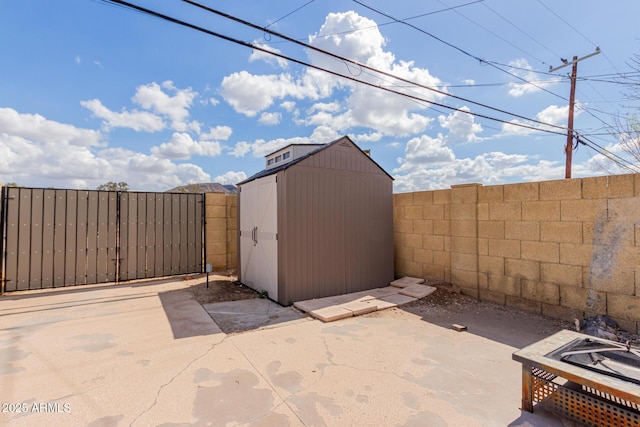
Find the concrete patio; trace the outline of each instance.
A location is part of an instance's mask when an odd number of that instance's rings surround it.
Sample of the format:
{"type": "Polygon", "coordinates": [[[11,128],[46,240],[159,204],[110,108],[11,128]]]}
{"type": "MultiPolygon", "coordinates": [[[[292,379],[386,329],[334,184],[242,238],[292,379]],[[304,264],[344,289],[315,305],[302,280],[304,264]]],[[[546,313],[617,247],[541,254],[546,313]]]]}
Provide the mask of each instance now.
{"type": "MultiPolygon", "coordinates": [[[[13,426],[226,425],[277,426],[563,426],[560,420],[540,409],[532,414],[520,411],[520,365],[510,359],[517,346],[539,340],[541,324],[553,331],[554,326],[541,317],[535,325],[523,325],[516,340],[504,339],[499,327],[514,328],[514,323],[505,324],[492,313],[470,313],[462,320],[444,315],[431,319],[397,308],[326,324],[308,317],[286,319],[241,333],[226,335],[199,304],[191,298],[188,287],[205,279],[185,280],[180,278],[133,284],[96,285],[0,296],[0,388],[7,412],[0,413],[0,424],[13,426]],[[450,323],[469,321],[475,319],[468,332],[450,330],[450,323]]],[[[257,312],[261,319],[271,310],[257,312]]],[[[242,304],[231,304],[226,313],[242,304]]]]}

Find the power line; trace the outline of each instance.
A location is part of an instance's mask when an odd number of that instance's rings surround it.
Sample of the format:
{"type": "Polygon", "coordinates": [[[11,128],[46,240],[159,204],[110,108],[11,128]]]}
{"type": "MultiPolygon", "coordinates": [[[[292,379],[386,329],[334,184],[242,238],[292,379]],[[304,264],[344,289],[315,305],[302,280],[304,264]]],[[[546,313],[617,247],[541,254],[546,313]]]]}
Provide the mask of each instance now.
{"type": "MultiPolygon", "coordinates": [[[[483,3],[483,6],[488,9],[504,21],[513,27],[524,35],[531,40],[549,52],[556,57],[560,57],[560,55],[556,53],[541,43],[526,32],[517,26],[510,20],[506,18],[485,3],[483,3]]],[[[543,64],[548,65],[543,60],[542,62],[543,64]]]]}
{"type": "MultiPolygon", "coordinates": [[[[563,135],[563,132],[508,121],[485,115],[463,110],[430,100],[400,92],[378,85],[327,69],[259,46],[255,44],[237,39],[181,20],[122,0],[101,0],[102,2],[119,4],[154,17],[198,31],[224,40],[274,56],[314,69],[339,77],[411,99],[417,101],[429,103],[440,107],[489,120],[537,131],[559,135],[563,135]]],[[[537,121],[533,119],[525,118],[526,119],[552,128],[563,129],[562,127],[547,123],[537,121]]],[[[196,5],[197,3],[186,0],[183,1],[196,5]]],[[[206,6],[198,5],[200,7],[206,8],[206,6]]],[[[271,30],[266,30],[273,33],[271,30]]],[[[360,66],[364,67],[361,63],[360,66]]]]}
{"type": "Polygon", "coordinates": [[[309,0],[308,2],[302,5],[278,19],[268,24],[265,28],[267,28],[286,18],[310,4],[314,2],[316,0],[309,0]]]}
{"type": "MultiPolygon", "coordinates": [[[[476,0],[455,6],[448,7],[434,11],[420,14],[409,17],[403,19],[403,21],[407,21],[415,19],[461,8],[475,4],[484,2],[486,0],[476,0]]],[[[367,27],[357,28],[359,29],[348,30],[332,33],[324,34],[317,37],[327,38],[335,35],[339,35],[352,34],[360,31],[364,31],[377,28],[388,25],[398,23],[392,20],[391,21],[385,22],[367,27]]],[[[283,43],[287,43],[289,41],[283,40],[281,41],[271,42],[271,44],[283,43]]],[[[307,39],[307,36],[294,38],[297,40],[301,41],[307,39]]]]}
{"type": "MultiPolygon", "coordinates": [[[[360,0],[352,0],[356,3],[364,7],[381,15],[394,20],[399,23],[406,25],[462,53],[478,61],[482,64],[483,63],[488,65],[521,81],[526,84],[531,84],[530,82],[516,74],[512,73],[497,66],[493,63],[485,60],[469,52],[430,33],[423,29],[392,16],[367,4],[360,0]]],[[[568,102],[568,99],[541,86],[533,84],[531,85],[541,90],[561,99],[568,102]]]]}
{"type": "MultiPolygon", "coordinates": [[[[556,17],[564,23],[594,47],[599,46],[591,40],[585,35],[554,11],[546,5],[540,0],[536,1],[556,17]]],[[[605,53],[604,56],[608,62],[612,65],[615,70],[618,71],[617,67],[615,65],[605,53]]]]}
{"type": "MultiPolygon", "coordinates": [[[[475,25],[497,38],[509,45],[529,56],[544,64],[544,61],[536,57],[536,56],[520,47],[499,35],[470,18],[463,14],[459,12],[455,11],[455,13],[475,25]]],[[[439,3],[445,5],[442,1],[438,0],[439,3]]],[[[485,4],[484,5],[485,7],[489,7],[485,4]]],[[[489,9],[493,11],[490,7],[489,9]]],[[[502,18],[502,16],[498,15],[499,16],[502,18]]],[[[494,11],[494,13],[498,13],[494,11]]]]}
{"type": "Polygon", "coordinates": [[[619,166],[633,173],[637,173],[640,172],[640,168],[635,164],[624,158],[612,152],[591,140],[583,135],[579,135],[578,138],[578,143],[586,146],[608,158],[619,166]],[[583,142],[586,140],[588,142],[583,142]]]}
{"type": "MultiPolygon", "coordinates": [[[[270,34],[304,47],[329,56],[335,59],[353,64],[361,69],[365,69],[394,79],[424,89],[465,102],[528,121],[553,128],[565,130],[566,128],[537,120],[513,113],[478,102],[451,94],[447,92],[424,85],[378,69],[374,68],[340,55],[327,51],[272,30],[266,29],[250,22],[204,5],[191,0],[181,0],[187,3],[211,13],[218,15],[258,30],[263,30],[270,34]]],[[[427,100],[422,101],[427,102],[446,108],[457,110],[457,108],[447,106],[427,100]]],[[[512,122],[501,121],[505,123],[510,123],[512,122]]],[[[482,116],[475,114],[479,117],[482,116]]]]}

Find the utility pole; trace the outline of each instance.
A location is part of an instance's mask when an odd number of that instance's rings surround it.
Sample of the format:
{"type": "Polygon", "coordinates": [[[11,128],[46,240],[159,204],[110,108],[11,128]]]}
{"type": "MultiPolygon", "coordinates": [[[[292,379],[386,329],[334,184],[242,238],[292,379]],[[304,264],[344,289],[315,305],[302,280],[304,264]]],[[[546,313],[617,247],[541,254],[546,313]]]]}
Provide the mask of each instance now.
{"type": "Polygon", "coordinates": [[[574,132],[573,128],[574,118],[575,94],[576,85],[577,69],[578,62],[587,59],[600,53],[602,51],[597,46],[595,52],[580,58],[578,56],[574,56],[572,62],[561,58],[563,65],[554,68],[550,66],[549,68],[549,72],[553,72],[570,65],[572,65],[570,98],[569,103],[567,142],[565,148],[566,157],[565,174],[565,178],[567,179],[571,178],[573,142],[573,136],[574,132]]]}

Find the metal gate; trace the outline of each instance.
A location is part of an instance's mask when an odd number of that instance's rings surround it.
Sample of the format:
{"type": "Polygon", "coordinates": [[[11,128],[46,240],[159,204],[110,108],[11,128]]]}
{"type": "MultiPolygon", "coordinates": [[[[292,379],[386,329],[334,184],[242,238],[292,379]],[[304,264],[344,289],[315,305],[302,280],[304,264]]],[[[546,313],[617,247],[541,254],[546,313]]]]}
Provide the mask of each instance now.
{"type": "Polygon", "coordinates": [[[204,251],[204,194],[151,193],[45,189],[3,187],[0,211],[0,262],[2,290],[6,292],[129,280],[198,272],[202,271],[204,251]]]}

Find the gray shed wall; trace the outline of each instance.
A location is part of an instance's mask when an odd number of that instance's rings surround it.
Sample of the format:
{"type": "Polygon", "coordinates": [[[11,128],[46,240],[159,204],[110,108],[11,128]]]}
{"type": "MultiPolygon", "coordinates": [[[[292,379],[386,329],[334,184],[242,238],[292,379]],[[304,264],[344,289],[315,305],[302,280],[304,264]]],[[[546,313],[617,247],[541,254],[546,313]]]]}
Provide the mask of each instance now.
{"type": "Polygon", "coordinates": [[[392,179],[346,138],[344,142],[334,144],[293,166],[278,173],[278,301],[285,305],[302,300],[359,291],[388,285],[394,276],[393,245],[393,234],[392,179]]]}

